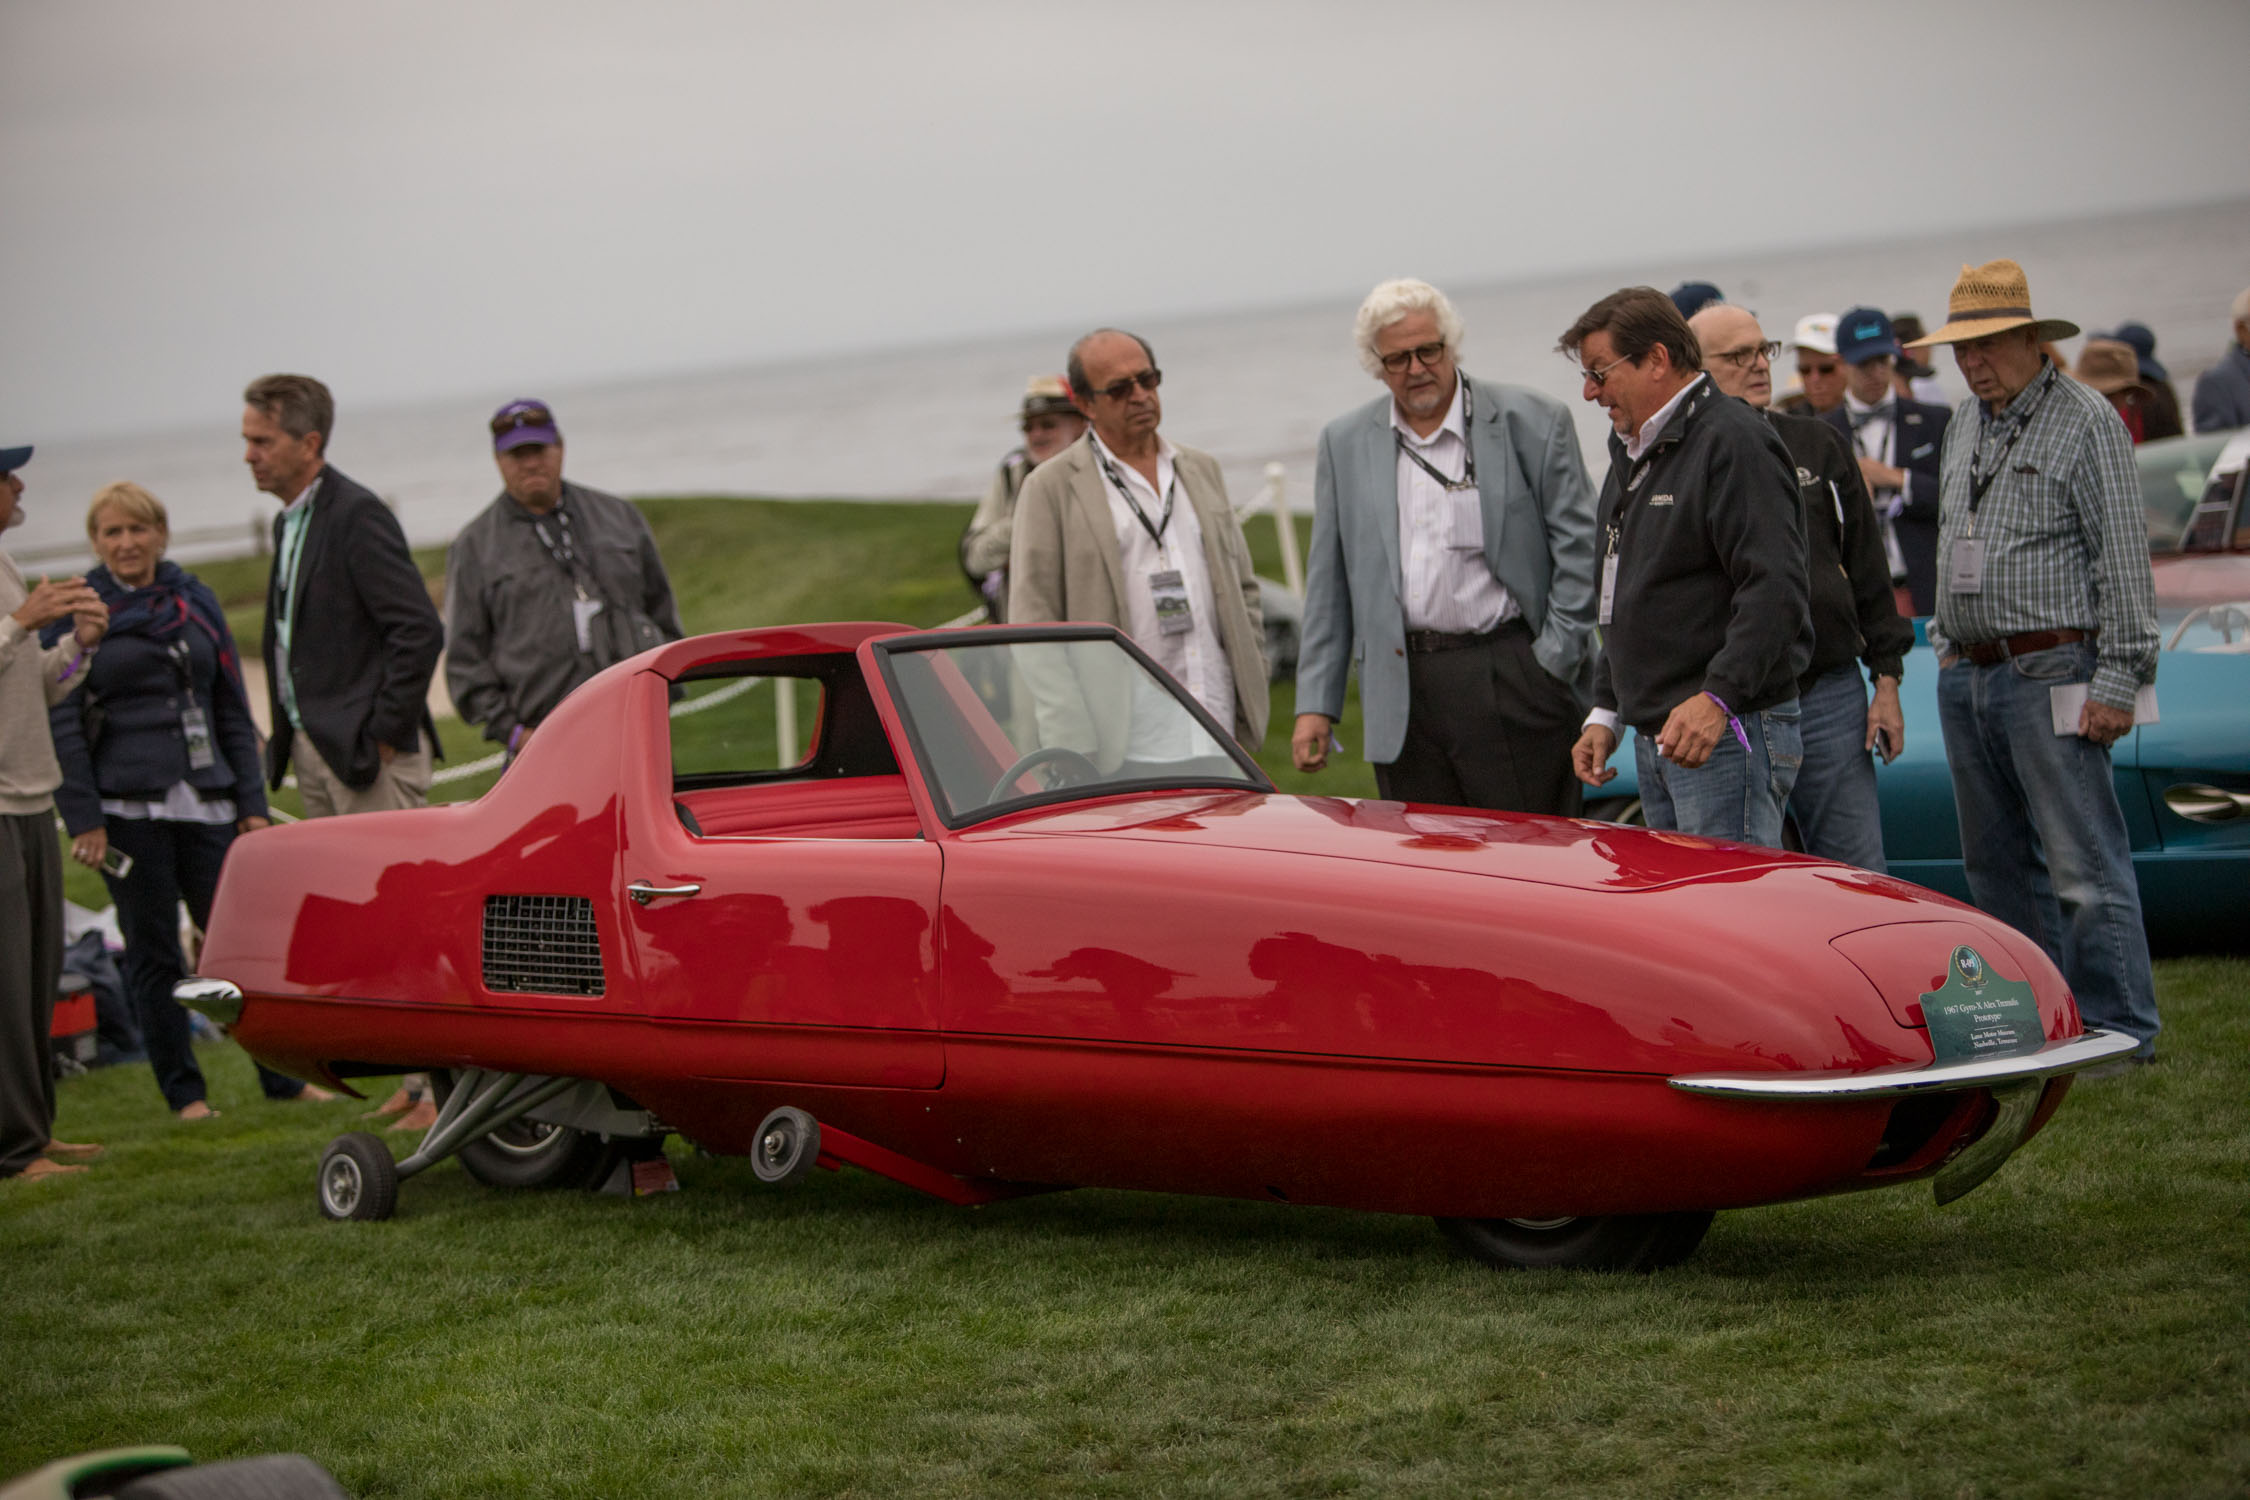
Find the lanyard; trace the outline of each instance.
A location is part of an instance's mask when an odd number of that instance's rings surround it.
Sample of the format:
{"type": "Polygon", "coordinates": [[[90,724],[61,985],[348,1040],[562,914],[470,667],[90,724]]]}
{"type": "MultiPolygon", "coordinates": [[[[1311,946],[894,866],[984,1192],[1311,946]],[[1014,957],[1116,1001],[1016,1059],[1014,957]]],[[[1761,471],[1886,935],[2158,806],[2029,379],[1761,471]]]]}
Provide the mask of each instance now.
{"type": "Polygon", "coordinates": [[[1166,489],[1161,520],[1152,524],[1135,499],[1125,479],[1097,440],[1093,445],[1093,451],[1106,477],[1124,499],[1136,518],[1155,544],[1161,549],[1164,534],[1172,517],[1178,482],[1176,467],[1171,485],[1166,489]]]}
{"type": "Polygon", "coordinates": [[[568,513],[559,499],[551,514],[560,533],[560,542],[548,532],[545,517],[535,517],[532,524],[542,544],[573,584],[579,599],[588,597],[577,566],[578,559],[568,513]]]}
{"type": "Polygon", "coordinates": [[[2044,385],[2039,395],[2014,423],[2013,428],[1993,467],[1981,475],[1977,472],[1976,454],[1972,451],[1970,464],[1971,490],[1970,511],[1973,516],[1981,500],[2004,469],[2014,448],[2052,391],[2058,374],[2056,367],[2050,363],[2047,368],[2044,385]]]}
{"type": "Polygon", "coordinates": [[[1410,445],[1403,430],[1393,427],[1394,437],[1398,450],[1447,491],[1472,490],[1476,488],[1476,470],[1473,446],[1466,435],[1472,431],[1472,396],[1463,376],[1460,382],[1463,421],[1464,475],[1458,480],[1452,479],[1433,466],[1415,446],[1410,445]]]}
{"type": "Polygon", "coordinates": [[[305,535],[310,523],[311,507],[309,501],[301,513],[284,510],[280,554],[276,559],[277,586],[276,615],[283,634],[283,645],[287,644],[287,633],[293,622],[293,601],[305,535]]]}

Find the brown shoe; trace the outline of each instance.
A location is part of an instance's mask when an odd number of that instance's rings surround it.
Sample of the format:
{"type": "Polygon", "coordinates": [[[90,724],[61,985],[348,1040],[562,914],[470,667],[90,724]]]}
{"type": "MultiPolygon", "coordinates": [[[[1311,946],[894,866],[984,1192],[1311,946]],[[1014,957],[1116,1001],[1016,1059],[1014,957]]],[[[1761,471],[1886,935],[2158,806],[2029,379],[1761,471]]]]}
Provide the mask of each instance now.
{"type": "Polygon", "coordinates": [[[436,1124],[438,1109],[432,1101],[425,1099],[416,1104],[388,1128],[393,1132],[413,1132],[426,1131],[436,1124]]]}
{"type": "Polygon", "coordinates": [[[105,1149],[102,1145],[93,1143],[75,1143],[51,1139],[44,1150],[44,1155],[51,1160],[70,1160],[85,1161],[101,1156],[105,1149]]]}
{"type": "Polygon", "coordinates": [[[16,1179],[27,1181],[63,1175],[85,1173],[88,1169],[82,1165],[65,1165],[41,1157],[35,1159],[19,1173],[15,1174],[16,1179]]]}
{"type": "Polygon", "coordinates": [[[194,1121],[215,1118],[219,1112],[211,1108],[205,1100],[197,1100],[175,1111],[176,1118],[183,1121],[194,1121]]]}

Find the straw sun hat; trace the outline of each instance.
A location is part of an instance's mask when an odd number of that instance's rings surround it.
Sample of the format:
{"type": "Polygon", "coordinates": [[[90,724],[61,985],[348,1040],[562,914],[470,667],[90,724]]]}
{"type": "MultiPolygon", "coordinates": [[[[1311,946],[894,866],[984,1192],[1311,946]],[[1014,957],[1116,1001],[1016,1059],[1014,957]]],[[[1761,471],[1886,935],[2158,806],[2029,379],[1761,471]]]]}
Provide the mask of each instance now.
{"type": "Polygon", "coordinates": [[[2032,312],[2026,276],[2018,263],[2002,258],[1974,268],[1964,265],[1949,297],[1948,321],[1937,330],[1904,346],[1918,348],[1969,341],[2016,328],[2034,325],[2038,339],[2050,342],[2079,334],[2079,326],[2064,319],[2037,319],[2032,312]]]}

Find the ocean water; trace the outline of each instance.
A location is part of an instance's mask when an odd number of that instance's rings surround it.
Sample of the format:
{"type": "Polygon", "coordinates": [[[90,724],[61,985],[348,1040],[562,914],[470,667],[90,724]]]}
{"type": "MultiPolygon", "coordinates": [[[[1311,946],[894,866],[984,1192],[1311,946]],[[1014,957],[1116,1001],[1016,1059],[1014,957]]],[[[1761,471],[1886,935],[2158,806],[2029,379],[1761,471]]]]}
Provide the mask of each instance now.
{"type": "MultiPolygon", "coordinates": [[[[1759,314],[1770,337],[1786,337],[1798,316],[1863,303],[1918,312],[1935,328],[1960,265],[2007,255],[2025,264],[2037,311],[2099,329],[2133,317],[2151,326],[2185,404],[2193,375],[2224,352],[2229,302],[2250,278],[2250,200],[2195,208],[1921,236],[1880,244],[1702,257],[1661,254],[1636,262],[1624,246],[1604,269],[1491,285],[1448,285],[1467,329],[1463,365],[1473,374],[1545,390],[1573,407],[1591,473],[1601,475],[1607,426],[1598,409],[1580,401],[1575,369],[1552,350],[1557,336],[1590,302],[1624,284],[1709,279],[1759,314]]],[[[907,499],[974,499],[1013,440],[1013,415],[1027,376],[1059,370],[1074,328],[815,362],[796,361],[606,385],[529,391],[553,402],[566,437],[570,478],[627,495],[719,494],[907,499]]],[[[1326,422],[1381,393],[1350,348],[1356,294],[1298,306],[1140,323],[1164,370],[1165,434],[1219,457],[1238,508],[1256,500],[1269,462],[1284,465],[1290,505],[1309,510],[1315,445],[1326,422]]],[[[218,392],[208,427],[40,445],[28,471],[27,523],[6,536],[7,550],[31,571],[84,565],[83,506],[102,483],[131,477],[160,496],[172,514],[175,557],[247,552],[274,512],[241,465],[232,392],[218,392]]],[[[336,465],[390,500],[416,543],[446,541],[498,492],[483,424],[491,409],[526,390],[506,389],[399,407],[341,411],[330,450],[336,465]]],[[[1939,373],[1957,398],[1966,391],[1942,354],[1939,373]]]]}

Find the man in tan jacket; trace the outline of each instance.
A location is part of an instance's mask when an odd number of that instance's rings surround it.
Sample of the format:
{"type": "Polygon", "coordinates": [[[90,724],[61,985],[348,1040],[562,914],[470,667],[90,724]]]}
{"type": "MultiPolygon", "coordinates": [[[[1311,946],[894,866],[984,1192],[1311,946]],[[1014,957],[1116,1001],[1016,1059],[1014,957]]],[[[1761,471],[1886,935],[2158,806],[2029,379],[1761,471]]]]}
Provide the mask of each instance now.
{"type": "MultiPolygon", "coordinates": [[[[1091,422],[1091,431],[1033,472],[1018,498],[1012,538],[1008,619],[1015,626],[1057,621],[1107,622],[1125,632],[1245,746],[1254,750],[1264,737],[1270,703],[1260,600],[1245,538],[1230,506],[1218,465],[1209,455],[1174,445],[1159,435],[1161,374],[1144,339],[1103,328],[1081,338],[1069,353],[1068,376],[1072,400],[1091,422]]],[[[1092,752],[1104,770],[1144,757],[1136,746],[1105,739],[1092,752]]],[[[1086,705],[1099,722],[1117,705],[1086,705]]]]}

